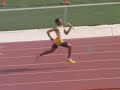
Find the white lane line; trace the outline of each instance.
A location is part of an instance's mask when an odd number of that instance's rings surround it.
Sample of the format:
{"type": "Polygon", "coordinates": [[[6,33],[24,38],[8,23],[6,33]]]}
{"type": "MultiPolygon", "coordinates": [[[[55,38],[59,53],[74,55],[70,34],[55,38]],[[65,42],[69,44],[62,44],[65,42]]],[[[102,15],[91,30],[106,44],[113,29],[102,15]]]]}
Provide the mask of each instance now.
{"type": "Polygon", "coordinates": [[[31,72],[27,73],[20,73],[6,74],[1,74],[0,76],[4,76],[2,77],[7,76],[9,76],[20,75],[18,76],[23,75],[33,75],[36,74],[34,75],[39,74],[47,73],[45,74],[56,73],[64,73],[75,72],[73,73],[78,72],[84,72],[91,71],[95,71],[108,70],[120,70],[120,67],[116,67],[112,68],[103,68],[93,69],[89,69],[75,70],[69,70],[55,71],[49,71],[39,72],[35,72],[29,73],[31,72]]]}
{"type": "Polygon", "coordinates": [[[0,56],[4,55],[2,54],[4,53],[0,53],[0,56]]]}
{"type": "Polygon", "coordinates": [[[4,84],[0,84],[0,86],[7,86],[20,85],[29,85],[38,84],[42,84],[55,83],[59,83],[72,82],[81,82],[85,81],[83,82],[93,81],[106,80],[116,80],[120,79],[120,77],[112,77],[110,78],[103,77],[99,78],[96,78],[84,79],[70,80],[65,80],[51,81],[45,81],[37,82],[33,82],[19,83],[12,83],[4,84]]]}
{"type": "MultiPolygon", "coordinates": [[[[74,55],[87,54],[94,54],[107,53],[120,53],[120,51],[102,51],[94,52],[90,51],[92,52],[79,53],[71,53],[74,55]]],[[[23,56],[11,57],[4,57],[0,59],[10,59],[13,58],[11,59],[16,58],[28,58],[32,57],[30,58],[35,57],[35,55],[32,55],[28,56],[23,56]]],[[[45,55],[48,56],[63,56],[68,54],[48,54],[50,55],[45,55]]]]}
{"type": "Polygon", "coordinates": [[[5,48],[5,46],[0,46],[0,49],[5,48]]]}
{"type": "Polygon", "coordinates": [[[34,7],[24,8],[20,8],[6,9],[0,9],[0,12],[7,11],[14,11],[27,10],[36,10],[47,9],[51,9],[55,8],[53,9],[58,8],[72,7],[82,7],[95,6],[107,5],[111,5],[120,4],[120,2],[108,2],[106,3],[98,3],[84,4],[72,5],[64,6],[66,5],[60,6],[62,5],[58,6],[54,6],[40,7],[34,7]]]}
{"type": "MultiPolygon", "coordinates": [[[[14,65],[10,65],[0,66],[0,68],[14,67],[18,67],[23,66],[21,67],[26,66],[36,66],[47,65],[60,64],[70,64],[67,62],[57,62],[53,63],[46,63],[32,64],[28,64],[14,65]]],[[[76,65],[78,63],[83,63],[96,62],[104,62],[108,61],[106,62],[113,61],[120,61],[120,59],[107,59],[103,60],[104,59],[100,60],[96,60],[82,61],[77,61],[76,65]]]]}
{"type": "MultiPolygon", "coordinates": [[[[75,45],[71,46],[74,48],[75,47],[90,47],[101,46],[105,46],[110,45],[111,46],[116,45],[120,45],[120,43],[112,43],[110,44],[100,44],[88,45],[79,45],[73,46],[75,45]]],[[[39,49],[46,49],[51,47],[41,47],[39,48],[27,48],[17,49],[13,49],[1,50],[0,51],[13,51],[26,50],[39,49]]]]}

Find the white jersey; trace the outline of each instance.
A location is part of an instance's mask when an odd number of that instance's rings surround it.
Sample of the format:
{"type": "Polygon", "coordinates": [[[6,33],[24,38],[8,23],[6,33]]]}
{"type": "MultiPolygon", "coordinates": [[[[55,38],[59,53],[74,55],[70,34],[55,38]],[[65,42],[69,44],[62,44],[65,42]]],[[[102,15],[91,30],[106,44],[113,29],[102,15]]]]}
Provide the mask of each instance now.
{"type": "Polygon", "coordinates": [[[59,31],[59,36],[58,37],[62,38],[64,35],[64,26],[62,25],[60,26],[56,26],[56,27],[59,31]]]}

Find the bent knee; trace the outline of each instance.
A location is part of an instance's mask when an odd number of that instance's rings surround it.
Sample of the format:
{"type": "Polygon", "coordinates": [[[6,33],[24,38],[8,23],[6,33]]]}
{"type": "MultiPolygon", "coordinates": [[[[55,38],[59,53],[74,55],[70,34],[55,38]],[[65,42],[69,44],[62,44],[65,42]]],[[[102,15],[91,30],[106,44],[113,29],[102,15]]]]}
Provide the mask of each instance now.
{"type": "Polygon", "coordinates": [[[68,48],[72,48],[72,45],[70,44],[68,44],[68,48]]]}

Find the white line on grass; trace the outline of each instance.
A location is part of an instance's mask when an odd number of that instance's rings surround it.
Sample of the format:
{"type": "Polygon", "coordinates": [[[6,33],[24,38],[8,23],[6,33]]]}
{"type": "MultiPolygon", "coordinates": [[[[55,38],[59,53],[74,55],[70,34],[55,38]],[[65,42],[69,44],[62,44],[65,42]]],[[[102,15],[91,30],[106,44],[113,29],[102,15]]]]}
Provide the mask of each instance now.
{"type": "Polygon", "coordinates": [[[10,83],[6,84],[0,84],[0,86],[6,86],[19,85],[26,85],[39,84],[43,84],[47,83],[45,84],[50,83],[58,83],[71,82],[81,82],[85,81],[83,82],[88,81],[86,82],[91,81],[105,80],[116,80],[120,79],[120,77],[112,77],[110,78],[102,77],[100,78],[96,78],[84,79],[70,80],[65,80],[51,81],[45,81],[37,82],[33,82],[19,83],[12,83],[8,84],[10,83]]]}
{"type": "Polygon", "coordinates": [[[74,5],[62,6],[64,5],[60,6],[56,6],[42,7],[33,7],[25,8],[21,8],[7,9],[0,9],[0,12],[7,11],[14,11],[27,10],[35,10],[39,9],[37,10],[42,9],[49,9],[58,8],[71,7],[81,7],[90,6],[94,6],[107,5],[120,4],[120,2],[109,2],[107,3],[98,3],[84,4],[74,5]]]}

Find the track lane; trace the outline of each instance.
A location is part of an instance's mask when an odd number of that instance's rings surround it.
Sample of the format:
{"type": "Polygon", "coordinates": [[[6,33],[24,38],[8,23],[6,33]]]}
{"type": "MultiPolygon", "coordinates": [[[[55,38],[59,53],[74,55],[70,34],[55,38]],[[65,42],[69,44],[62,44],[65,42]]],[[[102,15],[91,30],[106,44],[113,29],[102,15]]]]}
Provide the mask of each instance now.
{"type": "MultiPolygon", "coordinates": [[[[54,63],[61,62],[65,62],[66,58],[66,55],[59,55],[62,53],[66,53],[66,50],[65,52],[60,50],[60,49],[55,53],[41,58],[39,65],[27,66],[4,67],[6,65],[13,65],[32,64],[34,61],[34,56],[29,57],[11,58],[6,58],[2,56],[0,56],[0,63],[4,66],[0,68],[1,73],[0,76],[0,83],[4,85],[0,85],[1,90],[10,90],[8,89],[15,90],[22,90],[26,89],[33,90],[33,86],[35,90],[39,89],[44,90],[53,90],[60,89],[60,90],[65,88],[68,90],[74,90],[79,89],[77,90],[96,88],[106,88],[111,87],[109,88],[118,87],[119,89],[120,78],[119,80],[120,73],[120,69],[115,69],[115,68],[119,68],[120,61],[118,60],[120,59],[119,44],[111,45],[110,44],[112,43],[120,43],[119,37],[106,37],[104,38],[97,38],[81,39],[67,40],[74,45],[86,45],[105,44],[109,44],[107,48],[107,46],[105,45],[99,45],[94,48],[93,46],[81,46],[79,51],[78,50],[77,48],[74,48],[75,52],[85,52],[86,53],[78,54],[73,54],[73,58],[79,61],[81,61],[101,60],[101,61],[87,62],[85,62],[74,64],[63,63],[59,64],[45,64],[47,63],[51,63],[56,62],[54,63]],[[84,71],[69,72],[65,72],[63,71],[74,70],[81,70],[88,69],[84,71]],[[41,71],[44,72],[49,72],[62,71],[64,72],[48,73],[36,73],[41,71]],[[114,69],[97,70],[101,68],[114,68],[114,69]],[[112,52],[103,52],[105,50],[111,50],[112,52]],[[31,74],[23,74],[24,72],[27,73],[33,73],[31,74]],[[46,80],[47,82],[50,80],[51,83],[47,83],[46,84],[46,80]],[[95,52],[97,51],[102,51],[101,53],[95,52]],[[98,69],[96,70],[87,70],[89,69],[98,69]],[[115,60],[109,60],[111,59],[117,59],[115,60]],[[41,65],[40,63],[45,63],[41,65]],[[40,83],[41,81],[45,83],[40,83]],[[102,61],[103,60],[107,60],[106,61],[102,61]],[[116,51],[117,52],[114,52],[112,51],[116,51]],[[87,47],[87,52],[86,50],[87,47]],[[94,52],[96,53],[91,53],[94,52]],[[57,58],[60,57],[59,59],[57,58]],[[55,81],[58,80],[57,82],[55,81]],[[9,83],[10,85],[7,84],[9,83]]],[[[10,49],[12,50],[17,48],[26,50],[27,54],[22,51],[17,51],[17,55],[15,52],[15,56],[20,55],[30,55],[34,53],[31,51],[35,49],[33,49],[29,51],[29,48],[36,47],[34,48],[45,47],[43,46],[50,47],[46,45],[51,45],[51,42],[42,41],[44,42],[40,43],[42,42],[35,42],[31,44],[31,42],[12,43],[4,44],[5,45],[4,50],[2,47],[0,50],[2,51],[10,49]]],[[[12,56],[13,54],[9,52],[3,52],[7,54],[4,55],[7,55],[12,56]]]]}

